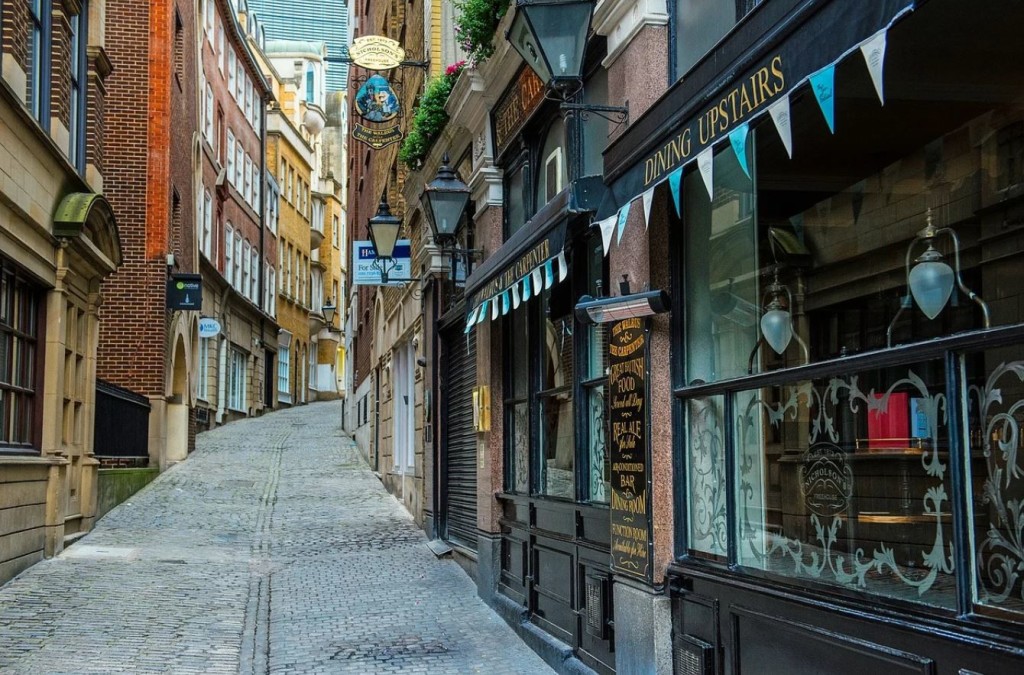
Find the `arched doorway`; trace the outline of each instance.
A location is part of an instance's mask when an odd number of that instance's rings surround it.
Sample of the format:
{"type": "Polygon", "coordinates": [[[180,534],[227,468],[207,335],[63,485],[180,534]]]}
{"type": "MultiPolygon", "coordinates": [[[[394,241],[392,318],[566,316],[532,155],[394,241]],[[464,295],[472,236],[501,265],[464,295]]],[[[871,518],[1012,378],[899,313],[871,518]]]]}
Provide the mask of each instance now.
{"type": "Polygon", "coordinates": [[[171,367],[171,379],[170,394],[167,405],[167,419],[166,448],[164,462],[166,464],[184,460],[188,453],[189,401],[188,354],[183,333],[176,336],[171,367]]]}

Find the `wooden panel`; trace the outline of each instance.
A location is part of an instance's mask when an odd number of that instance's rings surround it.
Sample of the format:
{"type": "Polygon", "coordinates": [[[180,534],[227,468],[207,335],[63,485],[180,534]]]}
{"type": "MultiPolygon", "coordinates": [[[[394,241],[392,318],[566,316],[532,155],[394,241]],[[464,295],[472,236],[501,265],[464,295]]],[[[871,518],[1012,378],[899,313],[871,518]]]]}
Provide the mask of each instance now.
{"type": "Polygon", "coordinates": [[[818,628],[777,616],[772,616],[735,606],[730,608],[735,658],[732,672],[777,672],[789,675],[854,674],[872,673],[932,675],[935,671],[933,661],[929,658],[818,628]]]}
{"type": "Polygon", "coordinates": [[[582,527],[581,538],[589,542],[593,542],[606,546],[610,546],[610,522],[608,509],[580,509],[582,527]]]}
{"type": "Polygon", "coordinates": [[[567,537],[574,537],[576,529],[576,509],[571,505],[553,505],[540,502],[535,502],[534,526],[542,530],[563,535],[567,537]]]}
{"type": "Polygon", "coordinates": [[[533,550],[534,559],[533,574],[534,588],[545,595],[561,602],[570,607],[573,603],[574,569],[573,555],[568,551],[559,550],[535,543],[533,550]]]}

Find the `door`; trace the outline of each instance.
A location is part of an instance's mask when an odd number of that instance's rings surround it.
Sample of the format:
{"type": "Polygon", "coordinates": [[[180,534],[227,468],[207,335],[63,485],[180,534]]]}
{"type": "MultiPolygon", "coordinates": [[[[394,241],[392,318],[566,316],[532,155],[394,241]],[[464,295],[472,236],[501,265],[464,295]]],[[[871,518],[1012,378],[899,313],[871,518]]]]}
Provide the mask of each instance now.
{"type": "Polygon", "coordinates": [[[442,349],[443,378],[441,384],[442,408],[442,436],[441,443],[443,514],[444,518],[443,535],[446,540],[473,551],[477,551],[477,491],[476,434],[473,425],[473,392],[476,382],[475,334],[466,335],[456,327],[444,333],[442,349]]]}

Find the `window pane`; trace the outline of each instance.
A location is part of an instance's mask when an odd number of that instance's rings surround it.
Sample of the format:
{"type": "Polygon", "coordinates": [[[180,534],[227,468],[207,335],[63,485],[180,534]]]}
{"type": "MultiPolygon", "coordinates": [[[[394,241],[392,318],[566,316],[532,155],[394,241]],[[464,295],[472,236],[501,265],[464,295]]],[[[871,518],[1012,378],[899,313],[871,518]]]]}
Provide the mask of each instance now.
{"type": "Polygon", "coordinates": [[[678,75],[682,76],[691,68],[724,37],[741,18],[763,0],[676,0],[676,62],[678,75]]]}
{"type": "Polygon", "coordinates": [[[536,204],[538,209],[548,202],[568,184],[565,147],[566,136],[564,123],[559,119],[549,128],[540,157],[540,169],[537,174],[536,204]]]}
{"type": "Polygon", "coordinates": [[[563,392],[542,398],[540,408],[541,419],[540,488],[539,492],[544,495],[574,500],[574,471],[575,445],[572,391],[570,389],[563,392]]]}
{"type": "Polygon", "coordinates": [[[608,403],[605,384],[587,388],[586,417],[589,438],[587,446],[589,450],[588,465],[589,497],[591,501],[605,503],[610,500],[610,464],[607,449],[606,431],[608,416],[608,403]]]}
{"type": "Polygon", "coordinates": [[[525,166],[510,175],[507,180],[507,226],[509,238],[525,224],[527,217],[527,205],[525,201],[525,183],[527,168],[525,166]]]}
{"type": "Polygon", "coordinates": [[[573,334],[574,320],[571,310],[571,284],[565,283],[543,292],[541,306],[543,314],[541,325],[544,329],[541,336],[543,360],[542,368],[541,391],[571,386],[573,384],[574,346],[573,334]]]}
{"type": "Polygon", "coordinates": [[[710,382],[747,373],[750,354],[758,339],[758,263],[754,221],[753,182],[744,172],[732,149],[727,149],[714,158],[714,199],[710,200],[700,173],[695,170],[684,179],[684,210],[685,280],[687,291],[686,334],[686,353],[687,384],[696,380],[710,382]]]}
{"type": "Polygon", "coordinates": [[[511,406],[510,445],[512,452],[512,489],[516,492],[523,494],[529,494],[529,450],[530,446],[529,433],[529,403],[524,401],[511,406]]]}
{"type": "Polygon", "coordinates": [[[995,610],[1024,614],[1024,504],[1024,436],[1021,429],[1024,418],[1024,348],[1017,346],[968,356],[965,360],[968,383],[968,440],[973,492],[973,537],[978,578],[976,601],[982,611],[995,610]]]}
{"type": "Polygon", "coordinates": [[[723,557],[727,554],[726,495],[724,454],[725,450],[723,422],[724,402],[721,396],[688,400],[686,409],[688,437],[686,462],[689,550],[693,553],[723,557]]]}
{"type": "Polygon", "coordinates": [[[945,371],[940,360],[744,392],[736,396],[737,491],[739,560],[741,564],[803,580],[838,585],[904,600],[955,608],[955,590],[947,418],[951,414],[945,391],[945,371]]]}

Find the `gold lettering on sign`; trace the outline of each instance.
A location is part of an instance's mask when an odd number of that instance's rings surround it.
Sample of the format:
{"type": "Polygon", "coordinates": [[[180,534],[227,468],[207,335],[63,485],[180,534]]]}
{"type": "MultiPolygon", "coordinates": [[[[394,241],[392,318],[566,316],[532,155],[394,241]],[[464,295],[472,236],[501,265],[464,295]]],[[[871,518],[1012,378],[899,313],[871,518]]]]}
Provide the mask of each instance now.
{"type": "Polygon", "coordinates": [[[784,91],[786,86],[781,55],[775,55],[767,65],[761,67],[726,93],[718,102],[706,110],[687,126],[646,159],[644,163],[644,186],[648,187],[689,158],[695,150],[703,149],[731,130],[784,91]],[[693,147],[696,139],[698,147],[693,147]]]}
{"type": "Polygon", "coordinates": [[[611,462],[611,498],[610,505],[612,566],[618,571],[649,580],[651,570],[650,559],[651,534],[649,517],[648,464],[648,434],[649,414],[647,410],[647,347],[646,320],[632,317],[613,324],[609,344],[609,370],[608,379],[610,442],[608,450],[611,462]]]}
{"type": "Polygon", "coordinates": [[[495,137],[496,154],[500,154],[519,131],[543,99],[544,86],[540,79],[532,69],[528,67],[523,69],[515,82],[495,108],[492,114],[492,120],[495,137]]]}
{"type": "Polygon", "coordinates": [[[545,239],[481,288],[477,293],[477,298],[489,298],[506,289],[540,265],[551,258],[551,243],[549,239],[545,239]]]}

